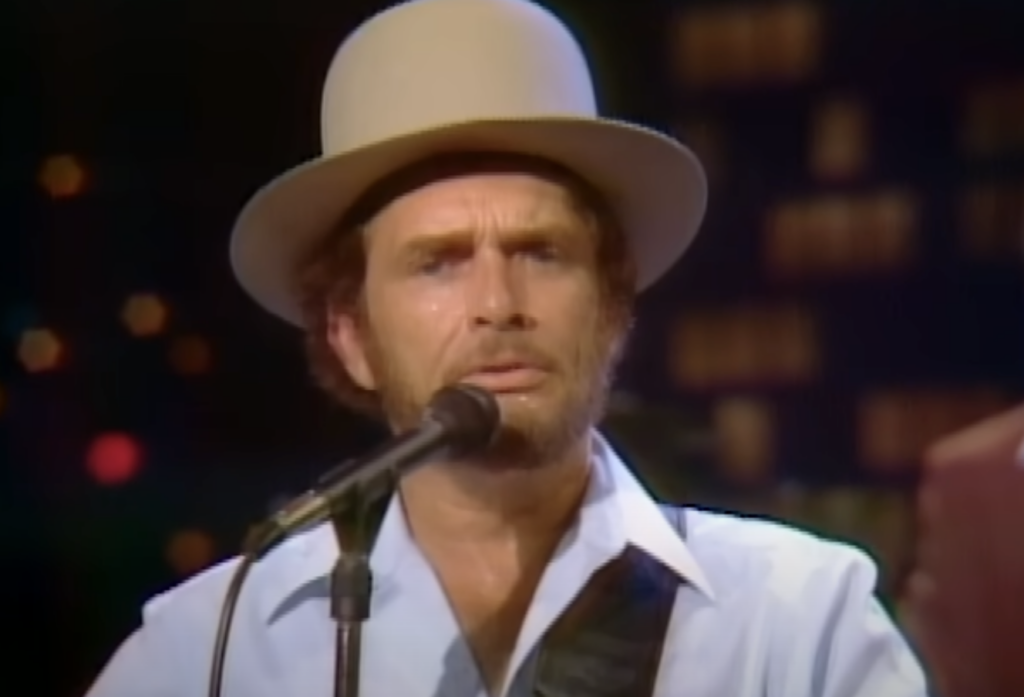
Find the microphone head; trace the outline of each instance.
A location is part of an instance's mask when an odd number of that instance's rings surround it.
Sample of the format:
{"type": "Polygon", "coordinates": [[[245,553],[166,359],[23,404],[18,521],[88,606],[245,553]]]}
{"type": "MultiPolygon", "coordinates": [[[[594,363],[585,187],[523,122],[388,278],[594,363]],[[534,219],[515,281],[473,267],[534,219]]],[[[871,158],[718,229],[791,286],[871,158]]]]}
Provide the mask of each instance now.
{"type": "Polygon", "coordinates": [[[497,432],[500,420],[500,410],[496,398],[485,389],[470,384],[456,384],[442,389],[435,393],[425,409],[424,420],[440,425],[449,433],[451,454],[455,456],[465,456],[484,449],[491,443],[497,432]]]}

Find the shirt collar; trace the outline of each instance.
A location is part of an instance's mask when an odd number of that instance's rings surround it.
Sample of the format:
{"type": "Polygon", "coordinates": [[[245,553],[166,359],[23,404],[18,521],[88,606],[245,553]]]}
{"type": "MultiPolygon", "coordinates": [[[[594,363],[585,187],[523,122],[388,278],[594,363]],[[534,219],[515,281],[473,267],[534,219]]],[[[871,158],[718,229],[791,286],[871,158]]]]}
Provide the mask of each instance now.
{"type": "MultiPolygon", "coordinates": [[[[713,602],[714,595],[708,579],[683,537],[602,436],[594,430],[592,444],[592,474],[579,518],[577,540],[619,552],[629,544],[661,562],[713,602]]],[[[261,561],[254,574],[263,578],[261,600],[264,618],[271,622],[311,593],[322,595],[339,551],[331,525],[324,524],[290,539],[261,561]]],[[[375,590],[387,585],[399,573],[404,560],[416,554],[398,497],[394,495],[387,507],[371,557],[375,590]]]]}

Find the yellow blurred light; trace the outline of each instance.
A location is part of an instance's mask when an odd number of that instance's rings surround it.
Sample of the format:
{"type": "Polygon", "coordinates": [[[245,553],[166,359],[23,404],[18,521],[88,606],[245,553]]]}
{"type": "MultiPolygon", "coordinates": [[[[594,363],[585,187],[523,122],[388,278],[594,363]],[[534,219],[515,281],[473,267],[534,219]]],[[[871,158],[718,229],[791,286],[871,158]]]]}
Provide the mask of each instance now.
{"type": "Polygon", "coordinates": [[[860,457],[869,468],[877,470],[897,470],[913,466],[913,451],[917,445],[916,440],[917,422],[909,395],[899,391],[889,391],[869,395],[860,403],[858,417],[859,443],[860,457]]]}
{"type": "Polygon", "coordinates": [[[769,383],[773,384],[806,382],[819,370],[820,354],[818,334],[814,318],[800,307],[781,306],[763,307],[752,306],[687,315],[674,327],[669,344],[669,369],[674,379],[682,386],[693,389],[769,383]]]}
{"type": "Polygon", "coordinates": [[[197,336],[184,336],[176,339],[170,349],[169,359],[175,371],[185,375],[196,375],[209,371],[212,361],[212,351],[207,341],[197,336]]]}
{"type": "Polygon", "coordinates": [[[715,405],[714,420],[717,438],[720,465],[729,479],[734,483],[753,484],[764,481],[770,473],[774,458],[775,442],[775,422],[774,413],[770,406],[764,402],[748,398],[732,397],[721,401],[715,405]]]}
{"type": "Polygon", "coordinates": [[[146,337],[158,335],[163,332],[166,326],[169,312],[167,306],[157,295],[148,293],[141,293],[130,296],[122,309],[121,318],[123,323],[131,334],[138,337],[146,337]]]}
{"type": "Polygon", "coordinates": [[[1020,260],[1024,241],[1024,183],[1014,180],[974,185],[962,194],[960,206],[960,244],[965,253],[982,261],[1020,260]]]}
{"type": "Polygon", "coordinates": [[[777,276],[787,276],[800,271],[806,266],[807,245],[805,241],[807,237],[806,229],[812,220],[807,205],[791,202],[782,204],[777,208],[769,213],[765,232],[764,253],[769,272],[777,276]]]}
{"type": "Polygon", "coordinates": [[[748,82],[757,74],[758,68],[756,51],[760,16],[751,8],[743,7],[727,7],[722,9],[718,24],[719,40],[725,49],[720,55],[722,76],[725,80],[740,83],[748,82]]]}
{"type": "Polygon", "coordinates": [[[768,379],[784,382],[794,382],[809,381],[820,371],[821,357],[819,334],[814,318],[803,308],[792,306],[783,306],[773,310],[762,325],[756,339],[758,346],[762,348],[761,371],[768,379]]]}
{"type": "Polygon", "coordinates": [[[853,206],[848,198],[840,196],[823,196],[809,204],[805,243],[809,266],[822,270],[833,270],[855,265],[854,253],[855,235],[857,231],[853,229],[853,206]]]}
{"type": "Polygon", "coordinates": [[[669,345],[669,371],[679,383],[696,388],[709,386],[715,381],[717,369],[715,355],[714,332],[707,317],[692,316],[681,320],[672,333],[669,345]]]}
{"type": "Polygon", "coordinates": [[[673,67],[680,80],[693,86],[748,84],[755,81],[791,81],[803,78],[813,70],[819,59],[821,39],[821,20],[819,12],[813,4],[804,2],[790,2],[765,6],[700,7],[686,10],[676,17],[671,47],[673,67]]]}
{"type": "Polygon", "coordinates": [[[50,329],[31,329],[25,331],[21,336],[18,348],[18,358],[27,372],[41,372],[54,369],[58,366],[63,356],[63,348],[59,339],[50,329]]]}
{"type": "Polygon", "coordinates": [[[1004,118],[1006,107],[997,87],[987,84],[984,88],[977,89],[968,97],[965,115],[962,122],[961,141],[968,154],[977,157],[986,157],[998,151],[1001,144],[1004,118]]]}
{"type": "Polygon", "coordinates": [[[83,166],[73,155],[56,155],[46,159],[40,169],[38,179],[40,185],[52,198],[65,198],[74,196],[82,192],[86,183],[86,173],[83,166]]]}
{"type": "Polygon", "coordinates": [[[912,262],[915,252],[919,213],[917,199],[909,193],[889,190],[864,199],[858,203],[858,211],[857,264],[863,268],[894,268],[906,266],[912,262]]]}
{"type": "Polygon", "coordinates": [[[813,117],[811,133],[810,156],[810,167],[814,175],[822,179],[833,180],[850,178],[861,174],[866,165],[869,147],[869,121],[866,109],[857,101],[851,98],[831,99],[819,107],[813,117]]]}
{"type": "Polygon", "coordinates": [[[861,401],[858,418],[860,457],[867,468],[880,471],[897,471],[917,468],[925,449],[942,437],[995,413],[1007,406],[1008,400],[998,390],[985,387],[964,387],[955,389],[940,388],[924,389],[889,390],[868,395],[861,401]]]}
{"type": "Polygon", "coordinates": [[[211,564],[214,559],[215,551],[215,543],[211,536],[200,530],[183,530],[173,535],[167,547],[166,558],[170,566],[181,576],[188,576],[202,570],[211,564]]]}
{"type": "Polygon", "coordinates": [[[916,229],[918,216],[918,207],[916,198],[907,192],[893,190],[881,192],[868,200],[872,224],[877,227],[882,236],[904,239],[916,229]]]}
{"type": "Polygon", "coordinates": [[[676,34],[674,44],[674,66],[681,80],[692,85],[703,84],[710,81],[716,68],[715,54],[718,53],[717,34],[714,30],[713,19],[706,11],[689,11],[677,18],[675,26],[676,34]]]}
{"type": "Polygon", "coordinates": [[[761,16],[759,26],[757,60],[759,72],[765,77],[780,80],[796,80],[810,75],[820,61],[823,22],[820,9],[810,2],[794,1],[760,7],[761,16]]]}
{"type": "Polygon", "coordinates": [[[977,158],[988,158],[1010,152],[1019,152],[1024,144],[1024,78],[992,80],[973,89],[966,99],[965,110],[961,125],[962,131],[961,136],[962,146],[968,155],[977,158]]]}
{"type": "Polygon", "coordinates": [[[911,192],[890,190],[864,195],[829,195],[806,200],[780,203],[767,217],[763,250],[767,269],[777,277],[794,277],[805,276],[833,277],[843,274],[889,271],[907,266],[913,261],[919,227],[919,201],[911,192]]]}

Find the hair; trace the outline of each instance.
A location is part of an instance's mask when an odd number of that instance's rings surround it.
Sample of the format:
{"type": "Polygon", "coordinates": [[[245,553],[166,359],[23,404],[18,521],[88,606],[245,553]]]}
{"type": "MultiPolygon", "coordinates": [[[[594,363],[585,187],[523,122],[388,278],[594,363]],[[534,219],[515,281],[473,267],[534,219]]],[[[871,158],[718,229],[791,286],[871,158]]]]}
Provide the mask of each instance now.
{"type": "Polygon", "coordinates": [[[363,388],[354,382],[328,341],[330,316],[347,313],[360,326],[366,326],[366,311],[363,292],[366,270],[365,228],[374,216],[395,198],[442,174],[478,169],[494,170],[495,165],[538,173],[566,186],[574,211],[596,231],[596,256],[601,298],[606,320],[622,327],[624,336],[631,326],[636,288],[636,268],[624,231],[605,198],[591,185],[575,174],[558,165],[529,156],[488,153],[459,153],[421,161],[382,180],[365,192],[327,235],[311,249],[295,271],[294,284],[305,333],[305,346],[309,368],[315,383],[342,406],[376,419],[383,417],[378,393],[363,388]]]}

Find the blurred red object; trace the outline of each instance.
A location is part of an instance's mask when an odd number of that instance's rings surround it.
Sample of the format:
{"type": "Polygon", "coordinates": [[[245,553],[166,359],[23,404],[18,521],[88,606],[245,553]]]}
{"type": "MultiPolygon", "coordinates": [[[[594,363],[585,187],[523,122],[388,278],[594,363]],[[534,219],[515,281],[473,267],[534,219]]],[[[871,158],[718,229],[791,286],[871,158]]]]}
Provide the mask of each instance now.
{"type": "Polygon", "coordinates": [[[920,531],[917,567],[907,592],[913,630],[943,697],[1021,697],[1024,693],[1024,461],[1024,405],[986,420],[939,441],[925,453],[925,476],[920,495],[920,531]]]}

